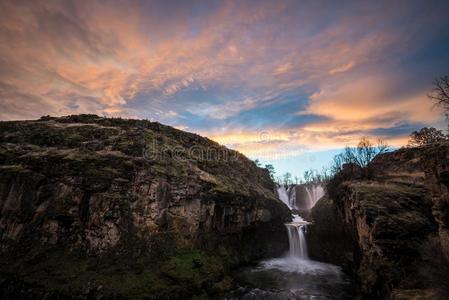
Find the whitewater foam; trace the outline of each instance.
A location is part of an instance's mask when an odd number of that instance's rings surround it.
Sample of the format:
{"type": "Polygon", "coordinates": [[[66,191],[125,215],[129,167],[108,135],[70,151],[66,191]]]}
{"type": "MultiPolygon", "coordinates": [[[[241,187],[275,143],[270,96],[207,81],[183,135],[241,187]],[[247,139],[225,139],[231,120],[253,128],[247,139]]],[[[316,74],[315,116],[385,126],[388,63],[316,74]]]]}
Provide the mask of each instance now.
{"type": "Polygon", "coordinates": [[[294,257],[289,256],[289,257],[270,259],[271,260],[262,261],[259,266],[260,269],[272,270],[275,269],[284,272],[301,274],[314,275],[335,275],[337,276],[341,274],[341,268],[337,266],[316,261],[294,257]]]}

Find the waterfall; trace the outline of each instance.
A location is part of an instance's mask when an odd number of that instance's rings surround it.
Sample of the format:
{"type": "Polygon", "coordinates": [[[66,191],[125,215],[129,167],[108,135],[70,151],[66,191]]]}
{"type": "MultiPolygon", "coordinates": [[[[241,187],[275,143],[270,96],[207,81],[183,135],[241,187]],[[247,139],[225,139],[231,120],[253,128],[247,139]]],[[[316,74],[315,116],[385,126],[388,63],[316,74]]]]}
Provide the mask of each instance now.
{"type": "MultiPolygon", "coordinates": [[[[308,222],[298,215],[292,213],[292,222],[285,224],[287,230],[289,242],[289,257],[299,258],[304,260],[308,260],[308,256],[307,245],[305,235],[308,222]]],[[[294,185],[292,185],[287,188],[283,185],[281,185],[277,188],[279,199],[288,206],[291,211],[295,206],[296,194],[294,185]]]]}
{"type": "Polygon", "coordinates": [[[288,191],[285,187],[284,185],[280,185],[277,189],[279,199],[285,204],[286,204],[291,211],[292,208],[290,204],[290,200],[288,195],[288,191]]]}
{"type": "Polygon", "coordinates": [[[314,207],[314,206],[318,201],[318,200],[324,196],[325,192],[324,193],[324,188],[319,184],[313,184],[309,185],[306,185],[305,188],[307,195],[307,205],[306,209],[310,209],[314,207]]]}
{"type": "Polygon", "coordinates": [[[289,242],[289,256],[307,260],[308,256],[307,245],[305,237],[305,232],[307,224],[294,222],[286,224],[288,234],[289,242]]]}
{"type": "Polygon", "coordinates": [[[290,208],[290,210],[296,209],[297,210],[309,210],[314,207],[318,200],[324,196],[325,192],[323,186],[320,184],[315,184],[309,183],[311,184],[291,185],[286,186],[282,185],[278,186],[277,190],[278,194],[280,200],[290,208]],[[299,194],[297,194],[297,187],[299,190],[299,194]]]}
{"type": "MultiPolygon", "coordinates": [[[[307,230],[310,223],[304,220],[298,213],[298,206],[302,207],[307,204],[307,198],[312,199],[312,202],[316,202],[320,196],[320,188],[310,186],[309,190],[310,196],[308,196],[305,190],[307,185],[299,185],[288,188],[285,186],[279,186],[277,190],[279,197],[291,210],[292,222],[285,223],[289,244],[289,252],[284,256],[261,261],[259,265],[246,272],[248,281],[252,285],[249,289],[238,287],[244,297],[231,297],[226,299],[303,299],[321,298],[321,294],[325,298],[334,298],[333,294],[339,291],[339,288],[334,289],[335,282],[343,282],[340,277],[342,272],[339,267],[309,259],[306,237],[307,230]],[[329,297],[321,292],[321,286],[328,286],[333,287],[329,291],[329,297]],[[297,194],[299,202],[292,201],[293,189],[297,187],[297,194]],[[273,294],[272,290],[277,290],[273,294]]],[[[353,299],[353,297],[345,297],[344,299],[353,299]]],[[[337,294],[336,298],[341,299],[337,294]]],[[[350,282],[345,279],[345,283],[350,282]]]]}
{"type": "Polygon", "coordinates": [[[285,185],[280,185],[277,189],[278,195],[280,200],[285,204],[292,210],[295,206],[296,198],[296,190],[294,185],[290,185],[287,187],[283,186],[285,185]]]}
{"type": "Polygon", "coordinates": [[[294,208],[296,209],[296,185],[290,185],[288,189],[289,202],[290,204],[291,209],[294,208]]]}

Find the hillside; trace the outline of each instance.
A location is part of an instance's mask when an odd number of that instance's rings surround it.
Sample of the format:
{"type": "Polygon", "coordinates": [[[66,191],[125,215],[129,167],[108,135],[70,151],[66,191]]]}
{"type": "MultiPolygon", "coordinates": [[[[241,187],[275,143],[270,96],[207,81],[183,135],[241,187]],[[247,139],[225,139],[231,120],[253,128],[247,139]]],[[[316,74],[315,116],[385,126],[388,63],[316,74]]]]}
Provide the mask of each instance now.
{"type": "Polygon", "coordinates": [[[0,122],[0,239],[1,243],[0,294],[3,298],[92,297],[123,298],[183,298],[196,295],[217,295],[229,287],[232,280],[227,274],[233,268],[260,258],[282,252],[288,245],[283,224],[289,217],[289,210],[275,197],[273,185],[266,170],[259,168],[240,153],[228,149],[206,138],[149,121],[104,118],[93,115],[75,115],[60,118],[44,117],[35,121],[0,122]]]}

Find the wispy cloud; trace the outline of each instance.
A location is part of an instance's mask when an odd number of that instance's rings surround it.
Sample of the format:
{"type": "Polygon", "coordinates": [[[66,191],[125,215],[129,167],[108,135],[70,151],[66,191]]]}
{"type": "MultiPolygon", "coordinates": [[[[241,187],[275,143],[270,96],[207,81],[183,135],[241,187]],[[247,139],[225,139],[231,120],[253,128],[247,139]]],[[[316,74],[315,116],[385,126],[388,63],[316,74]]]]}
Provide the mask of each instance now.
{"type": "Polygon", "coordinates": [[[332,75],[339,73],[345,72],[351,69],[355,66],[355,64],[352,60],[351,62],[345,64],[338,67],[334,68],[329,71],[329,74],[332,75]]]}
{"type": "Polygon", "coordinates": [[[446,41],[449,13],[444,2],[435,1],[432,5],[417,1],[406,3],[354,2],[347,6],[330,2],[323,4],[294,1],[258,1],[257,5],[239,1],[183,2],[176,4],[169,1],[130,2],[70,1],[47,2],[35,1],[1,1],[0,9],[0,119],[27,119],[46,114],[94,113],[154,119],[204,134],[249,154],[260,155],[280,150],[291,155],[306,150],[339,147],[367,134],[386,137],[394,143],[403,141],[405,128],[432,123],[439,115],[424,98],[432,79],[449,68],[448,46],[446,41]],[[260,132],[272,132],[274,137],[270,141],[257,139],[260,132]]]}

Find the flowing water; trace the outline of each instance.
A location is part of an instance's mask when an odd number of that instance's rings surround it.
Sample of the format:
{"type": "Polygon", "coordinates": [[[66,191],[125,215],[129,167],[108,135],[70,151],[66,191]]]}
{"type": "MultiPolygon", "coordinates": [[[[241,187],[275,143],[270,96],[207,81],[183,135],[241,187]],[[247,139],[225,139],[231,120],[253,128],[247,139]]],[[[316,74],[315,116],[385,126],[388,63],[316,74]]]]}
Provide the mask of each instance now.
{"type": "Polygon", "coordinates": [[[291,210],[296,209],[303,209],[308,210],[312,209],[315,204],[324,196],[325,192],[323,186],[320,184],[304,184],[303,187],[305,191],[305,196],[303,200],[303,198],[297,199],[296,190],[296,185],[290,185],[286,186],[281,184],[277,189],[278,195],[280,200],[290,208],[291,210]]]}
{"type": "Polygon", "coordinates": [[[307,185],[305,188],[308,198],[308,205],[307,209],[309,209],[313,208],[316,203],[317,203],[319,199],[321,199],[324,195],[325,194],[323,186],[320,184],[310,184],[312,185],[307,185]]]}
{"type": "Polygon", "coordinates": [[[294,208],[295,204],[294,199],[295,201],[296,196],[295,193],[295,189],[293,185],[291,185],[287,187],[283,185],[280,185],[277,190],[279,199],[290,208],[291,211],[294,208]]]}
{"type": "Polygon", "coordinates": [[[293,222],[285,224],[288,233],[289,243],[289,256],[298,258],[303,259],[308,259],[308,254],[306,241],[305,236],[305,231],[307,227],[307,222],[304,221],[300,216],[294,215],[293,222]]]}
{"type": "MultiPolygon", "coordinates": [[[[292,222],[285,224],[289,240],[289,251],[285,256],[260,262],[257,266],[244,268],[238,272],[235,277],[238,283],[238,287],[225,296],[225,299],[246,299],[250,300],[267,299],[352,299],[355,295],[354,284],[350,278],[342,272],[339,267],[309,259],[306,237],[307,230],[307,226],[312,226],[298,215],[292,214],[292,222]]],[[[282,187],[278,188],[279,198],[291,208],[292,204],[288,196],[288,190],[282,187]]]]}

